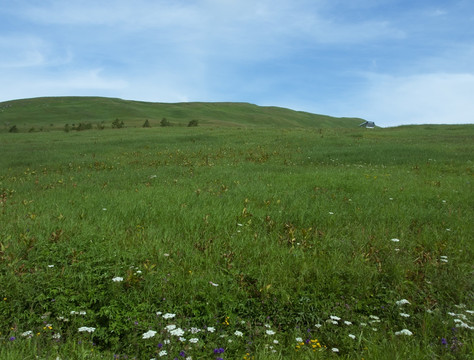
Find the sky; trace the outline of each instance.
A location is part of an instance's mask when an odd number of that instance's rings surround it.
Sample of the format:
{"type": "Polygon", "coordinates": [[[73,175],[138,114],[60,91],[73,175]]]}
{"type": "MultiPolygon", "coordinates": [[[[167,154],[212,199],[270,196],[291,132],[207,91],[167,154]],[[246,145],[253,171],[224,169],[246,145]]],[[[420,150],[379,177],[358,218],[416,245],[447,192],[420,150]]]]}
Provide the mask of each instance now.
{"type": "Polygon", "coordinates": [[[445,124],[474,123],[474,0],[74,0],[0,0],[0,101],[43,96],[103,96],[154,102],[223,101],[252,103],[265,106],[278,106],[325,115],[363,118],[384,127],[408,124],[445,124]]]}

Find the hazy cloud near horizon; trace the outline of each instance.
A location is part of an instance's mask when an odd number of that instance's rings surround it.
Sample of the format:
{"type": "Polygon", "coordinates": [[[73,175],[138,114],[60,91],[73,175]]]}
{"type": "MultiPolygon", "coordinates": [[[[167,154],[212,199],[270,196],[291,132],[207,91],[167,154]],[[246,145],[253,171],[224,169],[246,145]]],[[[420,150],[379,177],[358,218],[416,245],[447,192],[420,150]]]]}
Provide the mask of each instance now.
{"type": "Polygon", "coordinates": [[[474,2],[470,0],[417,0],[409,2],[398,0],[355,0],[350,2],[338,0],[144,0],[80,0],[73,2],[57,0],[18,0],[0,9],[0,76],[4,85],[0,89],[0,101],[29,97],[77,95],[117,97],[136,100],[166,102],[195,101],[242,101],[338,116],[355,116],[371,120],[382,126],[416,123],[474,123],[474,105],[471,99],[474,92],[474,2]]]}

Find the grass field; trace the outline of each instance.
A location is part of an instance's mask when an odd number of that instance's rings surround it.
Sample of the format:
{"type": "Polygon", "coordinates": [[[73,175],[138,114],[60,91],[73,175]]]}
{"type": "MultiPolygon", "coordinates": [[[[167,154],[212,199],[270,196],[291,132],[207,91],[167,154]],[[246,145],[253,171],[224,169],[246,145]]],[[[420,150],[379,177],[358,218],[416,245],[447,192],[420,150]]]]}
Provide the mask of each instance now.
{"type": "Polygon", "coordinates": [[[474,125],[420,126],[380,129],[266,126],[242,127],[183,126],[72,131],[0,133],[0,359],[330,359],[468,359],[474,357],[473,220],[472,164],[474,151],[474,125]]]}

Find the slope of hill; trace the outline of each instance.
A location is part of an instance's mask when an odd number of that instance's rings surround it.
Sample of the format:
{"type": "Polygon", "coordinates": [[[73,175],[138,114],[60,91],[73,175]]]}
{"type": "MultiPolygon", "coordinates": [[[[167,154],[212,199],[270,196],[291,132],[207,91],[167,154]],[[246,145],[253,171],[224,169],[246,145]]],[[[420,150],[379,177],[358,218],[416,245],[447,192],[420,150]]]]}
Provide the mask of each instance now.
{"type": "Polygon", "coordinates": [[[294,127],[339,127],[350,128],[358,126],[363,120],[354,118],[340,118],[303,112],[277,107],[265,107],[247,103],[233,103],[229,102],[213,103],[200,102],[180,103],[156,103],[124,100],[115,98],[93,97],[44,97],[9,101],[0,103],[0,124],[4,126],[41,126],[62,127],[66,124],[77,124],[84,122],[109,124],[117,118],[124,122],[126,126],[141,126],[147,118],[152,126],[158,126],[164,117],[173,125],[187,125],[190,120],[198,120],[200,126],[275,127],[285,128],[294,127]]]}

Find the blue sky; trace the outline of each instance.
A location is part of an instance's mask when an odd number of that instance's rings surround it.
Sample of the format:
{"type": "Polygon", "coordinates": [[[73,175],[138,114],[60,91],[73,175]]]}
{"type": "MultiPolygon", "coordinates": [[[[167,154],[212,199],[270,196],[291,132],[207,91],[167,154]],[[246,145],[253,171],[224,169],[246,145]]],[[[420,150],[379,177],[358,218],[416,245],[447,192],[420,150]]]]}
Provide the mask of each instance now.
{"type": "Polygon", "coordinates": [[[429,123],[474,123],[474,0],[143,0],[0,0],[0,101],[41,96],[106,96],[157,102],[208,101],[234,101],[286,107],[293,109],[336,116],[361,117],[382,126],[429,123]]]}

